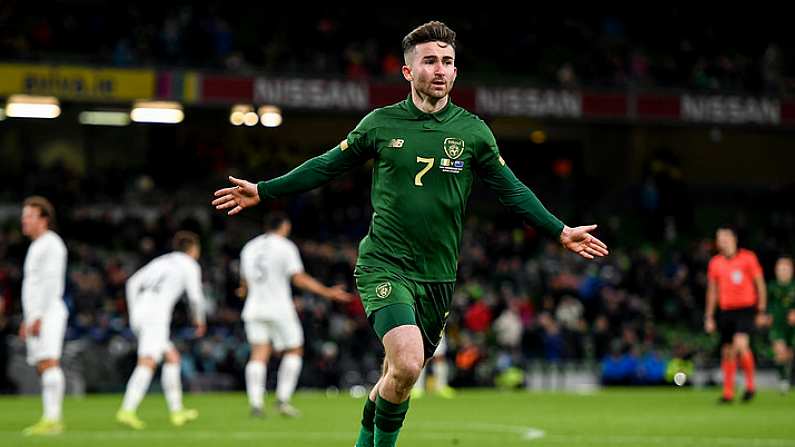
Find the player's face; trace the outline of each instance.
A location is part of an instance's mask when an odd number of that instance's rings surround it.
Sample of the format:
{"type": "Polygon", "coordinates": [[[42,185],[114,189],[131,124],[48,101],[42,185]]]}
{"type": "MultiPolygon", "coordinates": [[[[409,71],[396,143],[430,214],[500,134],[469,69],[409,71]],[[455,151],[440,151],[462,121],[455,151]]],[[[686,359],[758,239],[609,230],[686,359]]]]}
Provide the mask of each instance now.
{"type": "Polygon", "coordinates": [[[778,260],[775,266],[775,273],[777,281],[783,283],[788,283],[792,280],[793,276],[793,263],[792,259],[787,258],[783,258],[778,260]]]}
{"type": "Polygon", "coordinates": [[[412,53],[410,63],[402,68],[405,79],[412,83],[413,89],[433,98],[441,99],[448,95],[452,88],[458,71],[455,66],[455,51],[450,45],[443,42],[428,42],[416,45],[412,53]]]}
{"type": "Polygon", "coordinates": [[[733,231],[726,229],[719,229],[716,234],[716,243],[717,247],[721,254],[726,255],[732,255],[736,252],[737,248],[737,240],[735,235],[733,231]]]}
{"type": "Polygon", "coordinates": [[[47,219],[41,216],[39,208],[31,206],[24,206],[23,209],[21,219],[22,233],[26,236],[30,237],[42,233],[47,227],[47,219]]]}

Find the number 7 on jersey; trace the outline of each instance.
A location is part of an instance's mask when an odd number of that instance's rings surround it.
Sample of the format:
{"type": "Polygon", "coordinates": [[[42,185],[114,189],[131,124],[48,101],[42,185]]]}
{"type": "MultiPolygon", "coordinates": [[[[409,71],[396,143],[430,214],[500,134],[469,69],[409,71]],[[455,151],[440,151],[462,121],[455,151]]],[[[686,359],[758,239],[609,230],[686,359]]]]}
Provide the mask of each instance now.
{"type": "Polygon", "coordinates": [[[415,186],[423,186],[422,177],[432,168],[436,158],[424,158],[418,156],[416,160],[418,164],[419,163],[424,163],[427,165],[417,173],[415,177],[415,186]]]}

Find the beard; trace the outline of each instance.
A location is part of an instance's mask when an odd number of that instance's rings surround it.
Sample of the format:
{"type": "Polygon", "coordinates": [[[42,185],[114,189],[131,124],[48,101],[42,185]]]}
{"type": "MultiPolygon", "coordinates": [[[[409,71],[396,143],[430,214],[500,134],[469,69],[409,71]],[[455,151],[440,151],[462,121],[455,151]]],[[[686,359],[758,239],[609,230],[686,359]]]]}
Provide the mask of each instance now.
{"type": "Polygon", "coordinates": [[[439,99],[443,98],[449,94],[452,88],[453,82],[449,81],[445,84],[443,88],[438,88],[432,81],[420,84],[416,86],[416,90],[420,93],[429,97],[439,99]]]}

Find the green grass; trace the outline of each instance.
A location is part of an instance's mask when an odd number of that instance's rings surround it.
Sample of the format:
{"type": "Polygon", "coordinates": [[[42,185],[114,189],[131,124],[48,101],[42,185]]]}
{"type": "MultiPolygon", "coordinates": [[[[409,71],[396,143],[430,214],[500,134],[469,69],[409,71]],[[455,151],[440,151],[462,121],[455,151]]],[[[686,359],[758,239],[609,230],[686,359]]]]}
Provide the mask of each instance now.
{"type": "MultiPolygon", "coordinates": [[[[467,391],[450,401],[430,396],[413,401],[399,442],[400,446],[528,446],[617,446],[712,447],[795,446],[795,394],[783,397],[771,392],[761,392],[752,404],[715,405],[719,392],[672,388],[651,390],[619,389],[602,391],[592,394],[467,391]]],[[[138,413],[149,424],[146,430],[136,432],[117,426],[113,419],[122,397],[118,395],[89,396],[83,399],[67,398],[64,409],[67,431],[58,437],[33,439],[21,437],[20,430],[40,417],[40,398],[33,396],[0,398],[0,446],[101,446],[105,447],[210,446],[352,446],[357,433],[363,400],[344,396],[328,397],[320,393],[298,393],[293,402],[305,413],[301,419],[284,419],[271,412],[265,420],[250,419],[244,393],[186,395],[186,405],[200,410],[200,420],[176,430],[168,424],[165,404],[162,394],[149,394],[138,413]]]]}

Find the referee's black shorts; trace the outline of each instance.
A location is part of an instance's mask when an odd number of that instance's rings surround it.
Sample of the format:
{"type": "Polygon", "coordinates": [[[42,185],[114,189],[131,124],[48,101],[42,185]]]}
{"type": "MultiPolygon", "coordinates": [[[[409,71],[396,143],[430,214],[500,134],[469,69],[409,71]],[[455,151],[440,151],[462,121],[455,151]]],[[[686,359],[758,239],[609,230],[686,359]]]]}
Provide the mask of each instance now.
{"type": "Polygon", "coordinates": [[[720,333],[722,345],[732,343],[735,334],[741,333],[751,335],[755,328],[756,306],[727,310],[721,310],[718,316],[717,325],[720,333]]]}

